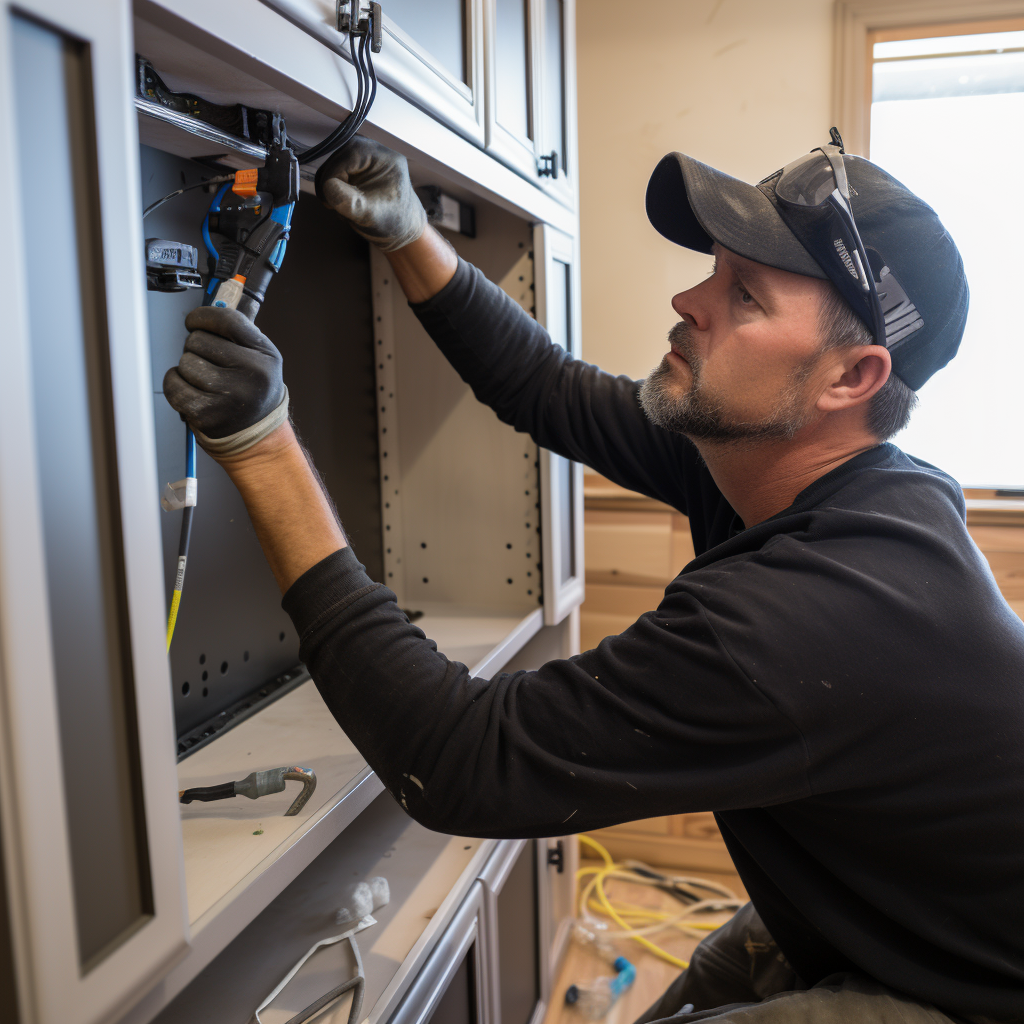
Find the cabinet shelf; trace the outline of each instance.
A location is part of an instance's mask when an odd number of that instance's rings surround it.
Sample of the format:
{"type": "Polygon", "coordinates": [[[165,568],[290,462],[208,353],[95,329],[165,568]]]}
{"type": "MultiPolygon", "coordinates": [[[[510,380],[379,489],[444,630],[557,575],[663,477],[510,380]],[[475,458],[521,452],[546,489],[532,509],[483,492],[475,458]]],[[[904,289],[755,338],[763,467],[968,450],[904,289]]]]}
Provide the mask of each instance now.
{"type": "Polygon", "coordinates": [[[514,612],[493,610],[430,601],[417,603],[416,609],[424,613],[415,623],[449,660],[459,661],[467,665],[474,676],[489,676],[505,664],[537,633],[543,624],[543,614],[540,608],[524,616],[514,612]]]}
{"type": "MultiPolygon", "coordinates": [[[[184,805],[181,814],[191,951],[155,994],[161,1005],[188,984],[357,818],[384,787],[330,713],[312,681],[307,681],[178,764],[179,790],[244,778],[251,771],[292,764],[312,767],[317,773],[317,789],[298,816],[283,816],[298,790],[290,784],[286,791],[253,801],[244,798],[184,805]]],[[[448,658],[465,662],[476,675],[488,675],[502,666],[542,627],[541,609],[525,615],[426,601],[417,608],[425,614],[415,622],[448,658]]],[[[150,1018],[141,1005],[132,1021],[150,1018]]]]}
{"type": "MultiPolygon", "coordinates": [[[[410,819],[386,793],[378,798],[296,879],[157,1017],[157,1024],[215,1020],[223,1024],[247,1024],[255,1008],[291,967],[314,943],[343,929],[333,922],[336,910],[345,902],[346,886],[382,874],[389,882],[390,903],[374,912],[377,923],[357,935],[366,978],[363,1019],[374,1023],[394,1008],[495,846],[497,841],[447,836],[427,830],[410,819]]],[[[280,1024],[352,973],[351,953],[346,942],[319,951],[261,1017],[266,1024],[280,1024]]],[[[328,1014],[327,1020],[347,1020],[349,996],[328,1014]]]]}

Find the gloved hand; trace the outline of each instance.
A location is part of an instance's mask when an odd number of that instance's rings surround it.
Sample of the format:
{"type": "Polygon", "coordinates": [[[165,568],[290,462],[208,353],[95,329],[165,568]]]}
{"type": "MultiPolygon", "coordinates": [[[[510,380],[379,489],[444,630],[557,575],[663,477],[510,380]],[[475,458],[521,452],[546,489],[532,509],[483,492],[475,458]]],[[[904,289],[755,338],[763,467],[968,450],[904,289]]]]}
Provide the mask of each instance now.
{"type": "Polygon", "coordinates": [[[395,251],[419,238],[427,224],[426,214],[412,187],[405,157],[378,143],[358,136],[327,159],[318,170],[315,181],[316,195],[325,203],[351,222],[356,232],[386,252],[395,251]]]}
{"type": "Polygon", "coordinates": [[[273,344],[238,310],[205,306],[191,310],[184,324],[190,330],[179,365],[167,371],[163,384],[165,396],[170,404],[189,424],[203,448],[216,457],[239,454],[261,440],[288,419],[288,392],[283,382],[281,355],[273,344]]]}

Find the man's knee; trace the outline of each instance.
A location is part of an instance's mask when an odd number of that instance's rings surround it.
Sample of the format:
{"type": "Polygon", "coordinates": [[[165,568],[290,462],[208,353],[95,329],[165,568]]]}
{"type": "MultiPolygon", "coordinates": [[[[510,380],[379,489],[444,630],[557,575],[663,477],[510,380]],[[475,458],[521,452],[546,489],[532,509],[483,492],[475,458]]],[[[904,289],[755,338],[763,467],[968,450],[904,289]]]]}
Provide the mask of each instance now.
{"type": "Polygon", "coordinates": [[[675,1015],[689,1003],[698,1011],[713,1007],[758,1001],[774,993],[803,987],[780,951],[751,903],[747,903],[726,923],[708,935],[695,950],[688,967],[672,984],[662,997],[637,1020],[636,1024],[643,1024],[675,1015]]]}

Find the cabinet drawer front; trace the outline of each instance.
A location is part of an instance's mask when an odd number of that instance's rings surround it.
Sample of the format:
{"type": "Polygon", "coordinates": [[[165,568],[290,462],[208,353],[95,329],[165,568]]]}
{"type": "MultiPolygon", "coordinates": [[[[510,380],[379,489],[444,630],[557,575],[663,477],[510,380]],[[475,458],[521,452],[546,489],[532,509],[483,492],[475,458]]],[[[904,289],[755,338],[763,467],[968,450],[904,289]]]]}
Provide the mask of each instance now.
{"type": "Polygon", "coordinates": [[[608,582],[617,577],[623,582],[644,582],[667,583],[672,577],[672,517],[670,513],[630,512],[587,510],[585,516],[588,576],[596,581],[608,582]]]}
{"type": "Polygon", "coordinates": [[[604,830],[608,832],[663,835],[671,835],[673,818],[669,816],[660,816],[611,826],[604,830]]]}
{"type": "Polygon", "coordinates": [[[695,812],[679,815],[676,819],[680,834],[687,838],[723,841],[713,813],[709,812],[695,812]]]}

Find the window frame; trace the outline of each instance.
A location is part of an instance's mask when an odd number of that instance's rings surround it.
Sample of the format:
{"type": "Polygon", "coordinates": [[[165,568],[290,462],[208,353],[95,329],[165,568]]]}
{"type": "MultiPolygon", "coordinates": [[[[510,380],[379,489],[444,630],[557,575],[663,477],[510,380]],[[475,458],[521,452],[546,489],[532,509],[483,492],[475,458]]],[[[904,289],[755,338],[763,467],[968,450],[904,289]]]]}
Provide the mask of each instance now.
{"type": "Polygon", "coordinates": [[[912,38],[917,30],[924,37],[955,25],[964,28],[982,23],[991,23],[1024,17],[1024,3],[1019,0],[897,0],[891,3],[884,0],[837,0],[834,19],[833,50],[833,123],[839,126],[848,152],[867,156],[870,134],[872,45],[879,39],[870,37],[872,33],[900,30],[899,38],[912,38]]]}

